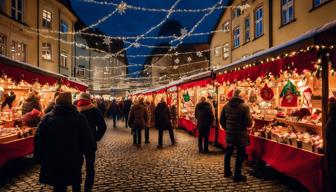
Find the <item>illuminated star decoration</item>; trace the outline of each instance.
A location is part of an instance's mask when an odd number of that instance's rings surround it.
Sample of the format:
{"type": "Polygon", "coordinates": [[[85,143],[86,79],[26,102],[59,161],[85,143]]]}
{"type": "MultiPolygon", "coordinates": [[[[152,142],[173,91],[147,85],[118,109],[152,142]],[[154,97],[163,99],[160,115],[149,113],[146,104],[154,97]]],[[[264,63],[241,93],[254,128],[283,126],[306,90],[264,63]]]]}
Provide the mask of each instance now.
{"type": "Polygon", "coordinates": [[[136,48],[139,48],[140,47],[140,43],[136,42],[132,45],[136,48]]]}
{"type": "Polygon", "coordinates": [[[113,42],[112,41],[111,37],[106,36],[103,41],[103,44],[109,45],[113,42]]]}
{"type": "Polygon", "coordinates": [[[173,61],[177,64],[181,63],[179,62],[181,61],[177,58],[173,61]]]}
{"type": "Polygon", "coordinates": [[[120,15],[124,14],[127,8],[127,4],[125,2],[121,1],[117,8],[118,12],[120,15]]]}
{"type": "Polygon", "coordinates": [[[180,32],[181,34],[180,38],[185,38],[183,37],[187,36],[188,32],[186,28],[183,28],[183,30],[182,28],[180,32]]]}
{"type": "Polygon", "coordinates": [[[201,51],[197,51],[196,54],[198,57],[202,57],[203,55],[201,51]]]}
{"type": "Polygon", "coordinates": [[[189,57],[187,57],[187,61],[190,62],[192,61],[192,59],[189,55],[189,57]]]}
{"type": "Polygon", "coordinates": [[[179,54],[177,51],[173,54],[176,56],[179,54]]]}

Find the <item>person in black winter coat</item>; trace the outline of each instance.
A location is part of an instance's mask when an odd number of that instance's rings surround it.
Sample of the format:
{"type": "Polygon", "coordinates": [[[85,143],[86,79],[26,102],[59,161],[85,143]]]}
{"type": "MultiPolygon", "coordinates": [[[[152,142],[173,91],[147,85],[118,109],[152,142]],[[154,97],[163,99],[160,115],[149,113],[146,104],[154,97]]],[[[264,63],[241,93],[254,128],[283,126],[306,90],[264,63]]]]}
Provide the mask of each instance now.
{"type": "Polygon", "coordinates": [[[248,144],[249,146],[249,136],[247,130],[247,128],[252,126],[253,122],[248,105],[245,104],[243,99],[240,97],[241,91],[238,89],[236,89],[233,96],[230,100],[224,107],[221,114],[220,121],[221,126],[225,129],[226,133],[227,150],[225,156],[225,177],[230,177],[232,174],[230,166],[231,157],[236,146],[237,150],[237,155],[235,169],[234,177],[234,181],[246,181],[246,177],[241,174],[241,170],[245,154],[245,149],[248,144]]]}
{"type": "Polygon", "coordinates": [[[128,100],[125,100],[124,105],[124,109],[125,123],[125,127],[128,128],[128,121],[130,110],[131,110],[132,102],[130,99],[126,99],[128,100]]]}
{"type": "MultiPolygon", "coordinates": [[[[99,110],[96,108],[94,106],[91,102],[91,98],[90,94],[86,93],[82,93],[79,95],[79,99],[77,103],[77,108],[79,112],[85,116],[88,121],[90,129],[95,139],[95,141],[100,141],[104,134],[105,134],[106,128],[106,124],[104,118],[101,114],[99,110]]],[[[96,158],[95,152],[89,154],[85,154],[86,166],[85,192],[89,192],[93,190],[92,189],[94,182],[95,171],[94,167],[95,163],[95,156],[96,158]]],[[[95,147],[97,150],[97,145],[95,147]]]]}
{"type": "Polygon", "coordinates": [[[39,181],[44,184],[48,184],[54,187],[54,191],[66,191],[67,186],[72,185],[73,191],[80,191],[81,176],[81,172],[83,160],[83,155],[92,153],[95,149],[95,143],[86,118],[76,110],[71,101],[71,93],[67,92],[59,95],[56,100],[56,104],[52,111],[45,115],[38,126],[34,139],[34,158],[41,164],[39,181]]]}
{"type": "Polygon", "coordinates": [[[332,190],[334,192],[336,191],[336,183],[335,185],[336,177],[336,156],[335,152],[336,148],[336,99],[334,98],[330,98],[329,101],[329,110],[328,119],[326,125],[326,146],[328,169],[328,175],[332,190]]]}
{"type": "Polygon", "coordinates": [[[176,141],[175,143],[174,133],[172,127],[171,120],[171,116],[169,108],[164,99],[162,98],[160,103],[157,106],[155,110],[155,127],[158,129],[159,133],[158,144],[158,148],[162,148],[163,140],[163,130],[168,130],[169,132],[170,137],[172,145],[175,145],[176,141]]]}
{"type": "Polygon", "coordinates": [[[207,153],[209,152],[208,147],[209,139],[209,135],[211,126],[213,123],[214,119],[214,115],[210,104],[207,102],[205,97],[201,97],[201,102],[196,105],[195,112],[195,116],[197,120],[197,126],[199,134],[198,143],[199,148],[199,152],[203,152],[207,153]],[[203,145],[203,138],[204,140],[204,148],[203,145]]]}
{"type": "Polygon", "coordinates": [[[119,108],[118,109],[118,105],[116,101],[117,100],[113,100],[109,107],[109,114],[110,118],[112,116],[114,128],[116,128],[116,122],[118,114],[119,108]]]}

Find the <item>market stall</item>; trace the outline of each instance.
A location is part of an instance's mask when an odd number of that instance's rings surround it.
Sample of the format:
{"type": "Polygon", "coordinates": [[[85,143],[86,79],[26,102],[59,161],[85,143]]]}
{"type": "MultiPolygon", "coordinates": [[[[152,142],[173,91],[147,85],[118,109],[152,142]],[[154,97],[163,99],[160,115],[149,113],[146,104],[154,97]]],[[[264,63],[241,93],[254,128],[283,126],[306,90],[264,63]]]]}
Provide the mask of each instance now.
{"type": "Polygon", "coordinates": [[[277,170],[301,182],[309,191],[324,191],[326,186],[323,143],[324,133],[322,125],[323,121],[323,117],[326,105],[322,105],[324,95],[325,88],[322,82],[329,78],[329,86],[328,92],[332,92],[336,79],[333,75],[331,70],[327,70],[328,74],[324,76],[322,72],[322,59],[324,52],[329,52],[333,51],[333,47],[311,45],[296,51],[284,52],[277,56],[270,56],[256,62],[246,63],[233,65],[226,68],[217,77],[217,81],[220,85],[219,90],[219,111],[231,97],[234,90],[238,88],[242,90],[244,99],[249,106],[255,123],[250,136],[251,144],[247,150],[250,159],[261,159],[277,170]],[[315,172],[314,177],[307,176],[315,172]]]}
{"type": "Polygon", "coordinates": [[[59,90],[72,92],[74,96],[78,91],[85,91],[86,87],[85,85],[72,81],[60,75],[48,72],[26,64],[17,62],[4,57],[0,57],[0,104],[0,155],[0,168],[9,160],[27,155],[33,153],[33,136],[35,132],[35,127],[29,127],[30,125],[25,123],[29,116],[22,116],[22,112],[23,104],[27,97],[33,93],[39,101],[42,111],[34,110],[29,115],[40,118],[43,110],[53,98],[55,92],[59,90]]]}

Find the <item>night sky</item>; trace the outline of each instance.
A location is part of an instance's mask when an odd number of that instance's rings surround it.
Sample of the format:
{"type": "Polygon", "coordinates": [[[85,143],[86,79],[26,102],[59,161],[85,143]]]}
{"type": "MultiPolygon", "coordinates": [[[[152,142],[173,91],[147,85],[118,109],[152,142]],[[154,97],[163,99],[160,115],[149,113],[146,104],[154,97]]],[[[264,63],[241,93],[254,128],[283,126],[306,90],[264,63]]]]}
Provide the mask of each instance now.
{"type": "MultiPolygon", "coordinates": [[[[125,13],[121,15],[117,13],[107,20],[96,27],[98,28],[108,35],[115,36],[135,36],[140,35],[159,23],[166,17],[167,13],[165,12],[147,12],[127,9],[125,13]]],[[[112,5],[109,6],[90,3],[80,0],[72,0],[72,6],[79,16],[87,25],[91,25],[93,23],[114,11],[116,7],[112,5]]],[[[129,5],[139,6],[149,8],[170,9],[177,0],[123,0],[129,5]]],[[[207,12],[203,12],[199,13],[174,13],[168,18],[177,20],[189,31],[207,12]]],[[[174,9],[201,9],[211,7],[221,0],[181,0],[174,9]]],[[[217,10],[205,18],[205,19],[193,33],[207,32],[212,31],[222,11],[217,9],[217,10]]],[[[150,54],[151,50],[152,49],[143,47],[135,48],[134,47],[127,50],[127,55],[150,54]]],[[[186,37],[182,42],[186,43],[207,42],[209,37],[208,35],[202,36],[186,37]]],[[[138,63],[143,64],[146,58],[144,57],[132,58],[128,57],[128,63],[138,63]]],[[[158,40],[147,40],[149,39],[139,41],[140,43],[150,45],[156,45],[158,40]]],[[[158,28],[145,36],[157,36],[160,28],[158,28]]],[[[131,73],[139,70],[143,67],[133,67],[128,70],[131,73]]],[[[121,0],[106,1],[108,2],[119,3],[121,0]]],[[[125,47],[128,47],[129,43],[125,43],[125,47]]],[[[127,40],[131,42],[135,40],[127,40]]],[[[223,1],[225,4],[226,0],[223,1]]]]}

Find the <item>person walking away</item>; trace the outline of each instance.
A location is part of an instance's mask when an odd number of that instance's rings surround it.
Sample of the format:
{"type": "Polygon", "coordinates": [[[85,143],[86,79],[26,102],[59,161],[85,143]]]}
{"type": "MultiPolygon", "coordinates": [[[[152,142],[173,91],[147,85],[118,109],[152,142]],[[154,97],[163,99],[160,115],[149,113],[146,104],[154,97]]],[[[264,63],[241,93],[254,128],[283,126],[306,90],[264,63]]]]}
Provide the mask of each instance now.
{"type": "MultiPolygon", "coordinates": [[[[83,92],[79,95],[79,99],[77,103],[77,108],[79,112],[85,116],[88,121],[91,132],[93,135],[96,142],[100,141],[104,134],[105,134],[106,128],[106,124],[104,118],[101,114],[99,110],[95,108],[93,104],[91,102],[91,95],[83,92]]],[[[95,153],[97,149],[97,145],[95,142],[95,149],[92,153],[86,154],[85,153],[86,167],[85,192],[89,192],[92,191],[93,183],[94,185],[95,167],[94,169],[95,161],[95,157],[96,157],[95,153]]]]}
{"type": "Polygon", "coordinates": [[[249,146],[249,136],[247,130],[247,128],[252,126],[253,123],[249,107],[244,102],[241,96],[241,90],[237,88],[234,92],[234,96],[230,100],[224,107],[221,112],[220,121],[221,126],[226,130],[226,134],[227,150],[225,156],[225,177],[230,177],[232,174],[230,166],[230,162],[235,146],[237,149],[237,156],[235,166],[235,170],[233,180],[238,182],[241,181],[246,181],[246,176],[243,176],[241,173],[242,166],[245,154],[245,149],[248,144],[249,146]]]}
{"type": "Polygon", "coordinates": [[[205,97],[201,97],[201,102],[196,105],[195,112],[195,116],[197,120],[197,126],[199,134],[198,142],[199,152],[202,153],[202,152],[207,153],[209,152],[208,147],[209,140],[209,136],[211,125],[212,125],[214,120],[214,116],[213,111],[210,104],[207,102],[205,97]]]}
{"type": "Polygon", "coordinates": [[[118,120],[124,120],[124,103],[123,99],[121,99],[118,104],[118,120]]]}
{"type": "Polygon", "coordinates": [[[23,115],[30,112],[34,109],[36,109],[40,111],[42,111],[42,107],[41,105],[39,96],[33,91],[34,92],[29,92],[26,97],[23,103],[22,108],[22,115],[23,115]]]}
{"type": "Polygon", "coordinates": [[[132,102],[130,98],[129,98],[125,100],[124,107],[125,124],[125,127],[128,128],[128,122],[129,114],[132,104],[132,102]]]}
{"type": "Polygon", "coordinates": [[[111,117],[112,115],[113,123],[113,127],[116,128],[116,124],[118,112],[118,106],[116,100],[114,99],[111,104],[109,108],[109,112],[111,117]]]}
{"type": "Polygon", "coordinates": [[[163,97],[160,102],[157,106],[155,110],[155,127],[158,129],[159,133],[158,144],[158,148],[162,148],[163,142],[163,130],[168,130],[170,136],[172,146],[173,144],[174,146],[176,142],[174,137],[174,133],[172,127],[171,120],[171,116],[169,108],[164,99],[163,97]]]}
{"type": "Polygon", "coordinates": [[[148,122],[148,112],[146,106],[145,106],[143,98],[139,97],[141,98],[138,98],[138,103],[132,106],[129,116],[129,120],[128,123],[131,128],[132,128],[133,132],[133,144],[137,146],[141,146],[141,130],[145,128],[148,122]]]}
{"type": "Polygon", "coordinates": [[[150,108],[150,102],[146,102],[146,108],[148,115],[148,121],[146,122],[145,133],[145,144],[149,144],[150,143],[149,140],[149,131],[151,118],[151,114],[149,113],[151,113],[150,108]]]}
{"type": "Polygon", "coordinates": [[[101,98],[98,102],[98,108],[101,113],[103,117],[105,117],[106,111],[106,107],[105,102],[103,98],[101,98]]]}
{"type": "Polygon", "coordinates": [[[171,107],[171,111],[172,123],[173,129],[176,129],[178,125],[177,116],[177,108],[175,104],[174,103],[171,107]]]}
{"type": "Polygon", "coordinates": [[[336,192],[336,183],[335,185],[336,177],[336,156],[335,152],[336,148],[336,99],[333,97],[329,99],[329,110],[328,119],[326,125],[326,142],[327,146],[326,149],[327,154],[328,174],[328,179],[331,186],[331,190],[332,192],[336,192]]]}
{"type": "Polygon", "coordinates": [[[51,112],[45,115],[38,126],[34,139],[34,157],[37,162],[41,164],[39,181],[44,184],[48,184],[54,187],[54,192],[66,192],[67,186],[71,185],[74,192],[80,191],[81,177],[81,173],[83,161],[83,155],[93,153],[95,149],[95,143],[86,118],[76,110],[75,106],[72,105],[72,97],[70,92],[63,92],[56,99],[56,104],[51,112]]]}

